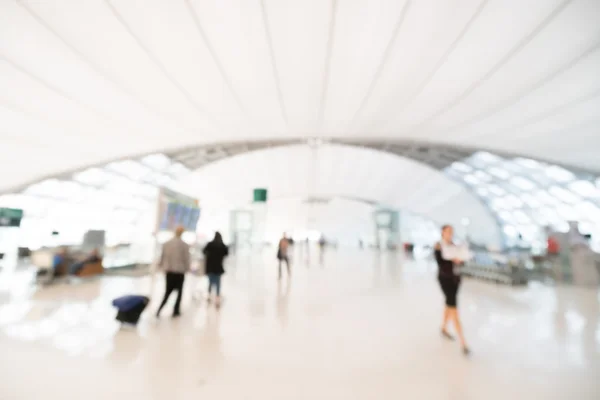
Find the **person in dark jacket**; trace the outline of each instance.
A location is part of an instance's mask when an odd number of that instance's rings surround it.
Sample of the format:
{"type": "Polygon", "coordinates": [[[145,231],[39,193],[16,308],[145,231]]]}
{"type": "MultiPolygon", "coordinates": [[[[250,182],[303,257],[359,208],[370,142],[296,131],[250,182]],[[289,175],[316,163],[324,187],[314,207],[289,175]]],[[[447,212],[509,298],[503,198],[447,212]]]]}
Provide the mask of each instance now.
{"type": "Polygon", "coordinates": [[[206,245],[203,251],[205,258],[205,271],[209,280],[208,295],[210,300],[213,286],[215,287],[216,295],[215,303],[216,307],[219,307],[221,302],[220,292],[221,286],[221,277],[224,273],[223,261],[229,254],[228,248],[224,243],[220,233],[216,232],[213,240],[206,245]]]}

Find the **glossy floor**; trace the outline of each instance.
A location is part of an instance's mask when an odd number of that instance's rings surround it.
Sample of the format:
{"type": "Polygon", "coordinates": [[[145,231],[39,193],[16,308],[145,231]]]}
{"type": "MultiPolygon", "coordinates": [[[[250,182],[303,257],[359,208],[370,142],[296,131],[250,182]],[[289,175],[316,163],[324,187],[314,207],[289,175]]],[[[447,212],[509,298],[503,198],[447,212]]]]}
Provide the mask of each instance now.
{"type": "Polygon", "coordinates": [[[465,331],[474,354],[468,360],[461,355],[458,344],[440,339],[439,328],[443,304],[432,264],[422,261],[405,261],[392,255],[357,252],[329,252],[321,265],[300,260],[294,264],[292,279],[278,285],[273,257],[241,257],[231,261],[224,283],[225,302],[220,312],[191,297],[200,284],[204,290],[205,281],[187,279],[182,319],[171,320],[172,298],[159,321],[152,316],[162,292],[162,278],[111,277],[38,288],[30,284],[31,274],[26,271],[0,273],[0,399],[70,398],[75,399],[395,399],[597,399],[600,392],[600,306],[597,290],[568,287],[550,287],[534,284],[526,288],[512,288],[465,280],[458,295],[465,331]],[[136,330],[122,330],[114,320],[115,312],[109,300],[125,293],[148,293],[153,285],[153,300],[136,330]]]}

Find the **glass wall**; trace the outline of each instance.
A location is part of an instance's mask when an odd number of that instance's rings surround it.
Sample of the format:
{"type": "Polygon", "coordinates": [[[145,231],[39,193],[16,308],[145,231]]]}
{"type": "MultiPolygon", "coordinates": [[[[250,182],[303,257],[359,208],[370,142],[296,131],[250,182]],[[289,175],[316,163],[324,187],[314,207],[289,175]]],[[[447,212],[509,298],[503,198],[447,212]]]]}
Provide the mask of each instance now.
{"type": "Polygon", "coordinates": [[[172,187],[178,178],[190,171],[181,164],[174,162],[163,154],[153,154],[137,160],[125,160],[110,163],[105,166],[86,169],[63,179],[48,179],[29,186],[19,193],[0,196],[0,207],[20,208],[24,210],[24,217],[18,233],[20,246],[36,249],[43,246],[72,245],[81,244],[85,231],[92,230],[105,230],[107,246],[134,241],[139,234],[150,235],[154,230],[158,190],[160,186],[172,187]],[[58,231],[58,235],[51,234],[58,231]]]}
{"type": "Polygon", "coordinates": [[[557,231],[568,231],[568,221],[578,221],[582,233],[591,235],[596,242],[600,237],[600,181],[597,176],[587,173],[577,173],[559,166],[524,158],[505,158],[485,152],[477,152],[471,156],[446,168],[445,173],[453,178],[461,180],[473,190],[489,207],[503,227],[503,232],[508,246],[525,245],[536,247],[545,245],[544,227],[548,226],[557,231]]]}
{"type": "MultiPolygon", "coordinates": [[[[190,172],[185,166],[172,160],[164,154],[158,153],[139,158],[113,162],[104,166],[90,168],[61,178],[49,179],[30,185],[19,193],[0,196],[0,207],[22,208],[25,214],[19,234],[19,245],[34,249],[44,246],[79,244],[87,230],[97,229],[106,231],[107,246],[133,241],[140,235],[150,235],[154,228],[158,187],[163,186],[177,188],[177,181],[190,172]],[[59,236],[53,236],[52,231],[57,231],[59,236]]],[[[486,152],[478,152],[467,158],[453,164],[443,171],[446,175],[463,183],[486,204],[501,226],[507,246],[543,247],[545,243],[544,227],[549,226],[554,230],[566,231],[570,220],[578,221],[582,233],[591,235],[596,246],[600,241],[600,179],[594,174],[569,170],[559,166],[524,158],[506,158],[486,152]]],[[[419,217],[406,214],[405,224],[419,228],[408,236],[414,241],[428,242],[439,234],[438,227],[430,222],[418,221],[419,217]]],[[[469,235],[467,223],[463,229],[462,236],[469,235]]]]}

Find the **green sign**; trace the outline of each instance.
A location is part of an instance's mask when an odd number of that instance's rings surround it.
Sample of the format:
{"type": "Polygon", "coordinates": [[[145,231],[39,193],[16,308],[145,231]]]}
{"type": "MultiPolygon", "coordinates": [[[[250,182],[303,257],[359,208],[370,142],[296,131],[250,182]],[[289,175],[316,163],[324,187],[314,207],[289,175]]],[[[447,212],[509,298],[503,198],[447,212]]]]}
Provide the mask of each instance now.
{"type": "Polygon", "coordinates": [[[253,201],[256,203],[266,203],[267,201],[267,189],[262,188],[258,188],[253,190],[253,201]]]}
{"type": "Polygon", "coordinates": [[[0,227],[19,227],[23,216],[23,210],[21,209],[4,208],[0,208],[0,227]]]}

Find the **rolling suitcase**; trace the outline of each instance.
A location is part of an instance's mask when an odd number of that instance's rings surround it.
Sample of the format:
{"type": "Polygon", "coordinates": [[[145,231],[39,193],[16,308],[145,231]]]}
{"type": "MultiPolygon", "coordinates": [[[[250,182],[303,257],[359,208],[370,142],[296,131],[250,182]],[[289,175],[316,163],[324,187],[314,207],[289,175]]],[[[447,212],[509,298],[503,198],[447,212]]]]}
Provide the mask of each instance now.
{"type": "Polygon", "coordinates": [[[145,309],[149,302],[149,298],[145,296],[135,295],[128,295],[114,299],[112,303],[114,307],[116,307],[118,311],[116,318],[119,322],[136,325],[142,313],[145,309]]]}

